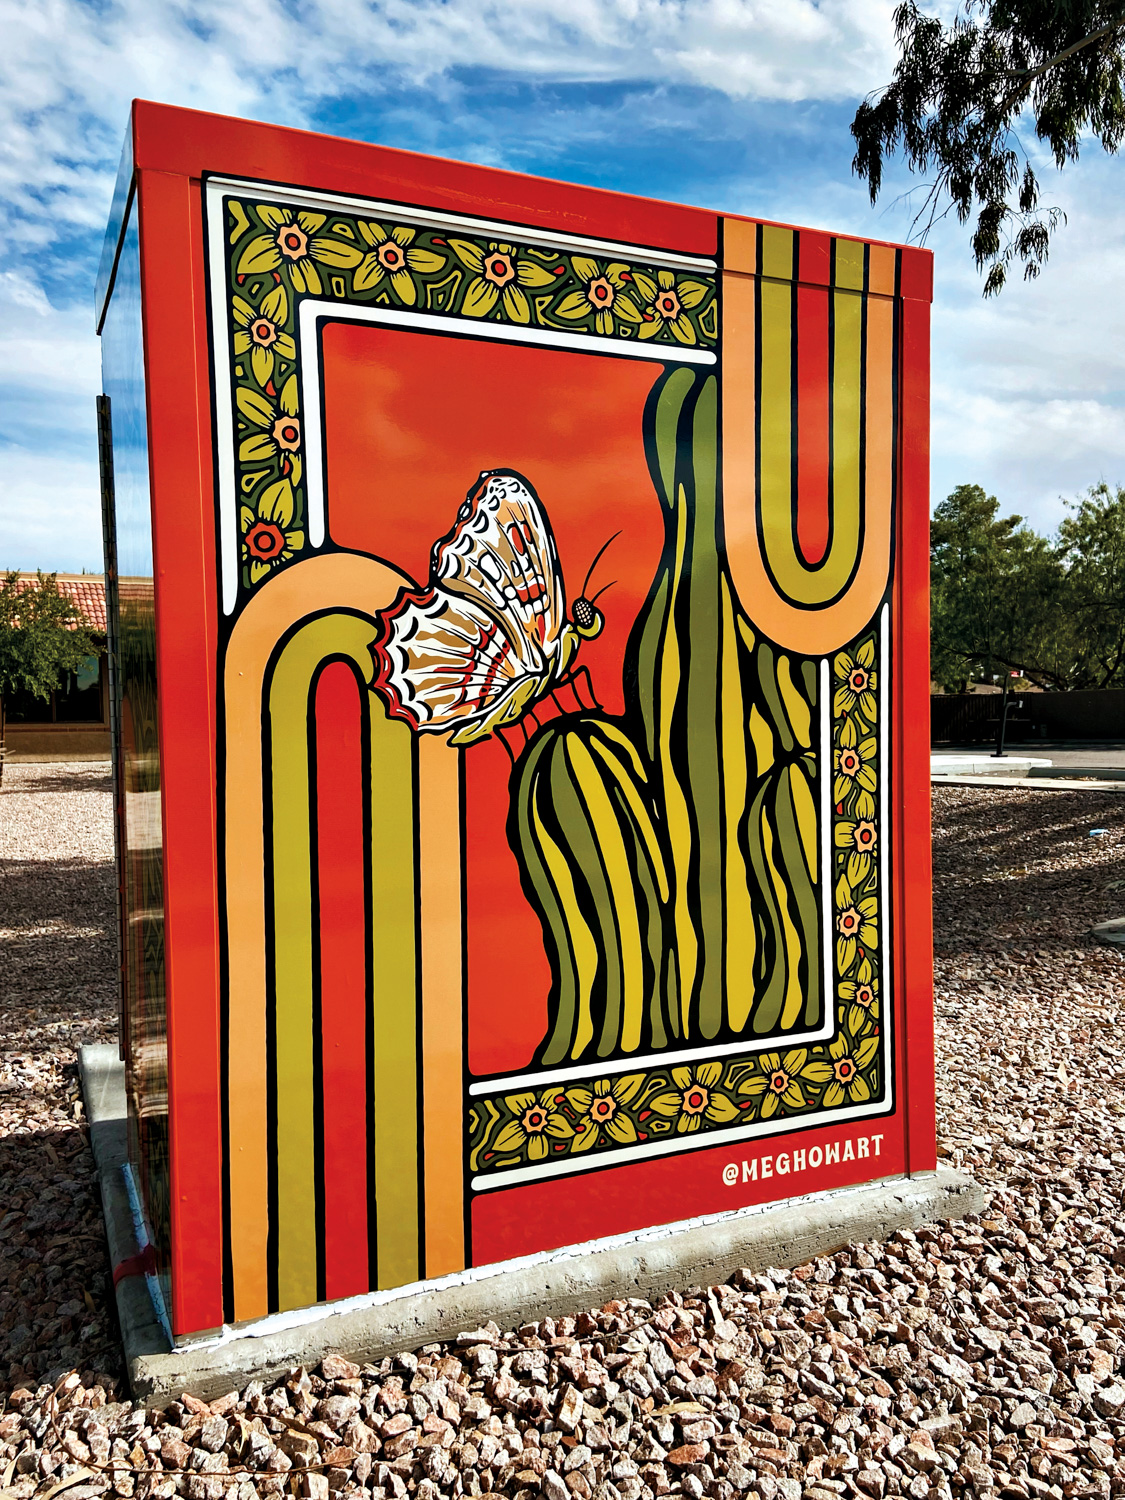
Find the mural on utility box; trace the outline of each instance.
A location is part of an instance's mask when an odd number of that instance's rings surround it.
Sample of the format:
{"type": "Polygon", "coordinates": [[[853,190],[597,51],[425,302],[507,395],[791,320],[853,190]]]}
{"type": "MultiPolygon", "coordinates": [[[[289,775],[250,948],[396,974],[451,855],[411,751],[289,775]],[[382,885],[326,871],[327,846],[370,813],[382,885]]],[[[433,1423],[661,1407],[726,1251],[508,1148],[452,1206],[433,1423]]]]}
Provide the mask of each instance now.
{"type": "Polygon", "coordinates": [[[228,1137],[228,1316],[244,1318],[473,1265],[474,1205],[516,1183],[550,1182],[803,1122],[888,1110],[891,1100],[886,1001],[886,690],[894,467],[893,276],[862,247],[834,241],[831,284],[798,306],[795,233],[758,229],[750,270],[636,261],[423,224],[315,211],[212,188],[209,234],[223,237],[228,325],[215,399],[229,403],[228,507],[217,520],[230,583],[222,649],[224,741],[262,751],[226,757],[224,808],[228,1137]],[[799,472],[797,415],[825,441],[823,473],[799,472]],[[812,346],[826,354],[814,413],[805,410],[812,346]],[[807,495],[820,484],[825,531],[809,539],[807,495]]]}

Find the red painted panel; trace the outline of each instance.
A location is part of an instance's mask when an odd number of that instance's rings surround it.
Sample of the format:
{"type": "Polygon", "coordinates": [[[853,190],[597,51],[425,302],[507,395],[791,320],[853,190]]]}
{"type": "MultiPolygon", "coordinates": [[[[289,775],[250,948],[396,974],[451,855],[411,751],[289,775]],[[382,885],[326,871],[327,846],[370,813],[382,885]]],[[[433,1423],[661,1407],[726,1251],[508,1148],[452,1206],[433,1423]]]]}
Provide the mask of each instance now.
{"type": "Polygon", "coordinates": [[[831,251],[832,237],[826,233],[803,229],[799,232],[798,245],[798,275],[801,282],[827,287],[831,279],[831,251]]]}
{"type": "Polygon", "coordinates": [[[397,150],[339,138],[137,100],[133,107],[136,165],[198,177],[208,174],[241,176],[347,194],[374,196],[472,215],[499,217],[516,223],[537,224],[578,236],[594,236],[708,256],[716,254],[718,221],[714,212],[397,150]]]}
{"type": "Polygon", "coordinates": [[[349,664],[333,662],[323,670],[317,685],[315,706],[316,760],[317,862],[319,913],[325,1239],[325,1291],[329,1299],[357,1294],[368,1289],[367,1131],[367,1052],[366,913],[361,705],[356,677],[349,664]]]}
{"type": "Polygon", "coordinates": [[[900,985],[905,1001],[905,1074],[909,1167],[912,1172],[932,1170],[936,1166],[935,1065],[933,1012],[929,696],[929,304],[921,300],[906,300],[901,311],[902,422],[900,567],[895,601],[899,624],[896,721],[899,758],[895,770],[901,798],[899,877],[901,884],[901,920],[895,944],[901,967],[900,985]]]}
{"type": "Polygon", "coordinates": [[[474,1198],[472,1207],[473,1262],[479,1265],[673,1222],[903,1173],[905,1164],[901,1118],[866,1119],[767,1139],[724,1146],[497,1191],[474,1198]],[[808,1156],[818,1151],[824,1156],[838,1148],[841,1160],[813,1165],[808,1156]],[[804,1165],[795,1167],[793,1152],[804,1152],[804,1165]],[[756,1180],[745,1180],[755,1164],[756,1180]],[[843,1158],[849,1141],[852,1156],[843,1158]]]}
{"type": "Polygon", "coordinates": [[[904,298],[917,299],[929,303],[933,297],[933,253],[916,247],[903,247],[901,252],[900,293],[904,298]]]}
{"type": "MultiPolygon", "coordinates": [[[[802,286],[797,287],[797,429],[798,433],[797,534],[802,557],[811,565],[821,561],[828,547],[829,531],[829,292],[818,287],[802,286]]],[[[802,265],[804,260],[804,237],[802,233],[802,265]]]]}
{"type": "Polygon", "coordinates": [[[148,172],[140,178],[142,295],[146,335],[146,369],[152,502],[165,872],[165,928],[172,1245],[172,1321],[176,1333],[212,1328],[222,1323],[222,1210],[217,875],[215,804],[216,770],[214,668],[217,622],[208,352],[203,275],[204,257],[198,195],[186,178],[148,172]]]}

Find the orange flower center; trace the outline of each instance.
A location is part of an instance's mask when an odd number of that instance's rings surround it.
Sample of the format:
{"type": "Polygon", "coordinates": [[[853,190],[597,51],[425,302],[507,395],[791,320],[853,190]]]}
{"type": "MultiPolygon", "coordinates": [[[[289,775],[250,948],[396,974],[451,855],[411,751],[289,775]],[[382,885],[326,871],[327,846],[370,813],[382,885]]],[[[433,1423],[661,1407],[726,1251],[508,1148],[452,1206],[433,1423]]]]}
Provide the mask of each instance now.
{"type": "Polygon", "coordinates": [[[308,237],[300,228],[294,225],[284,225],[277,232],[276,240],[284,257],[294,261],[302,258],[307,254],[308,242],[308,237]]]}
{"type": "Polygon", "coordinates": [[[377,254],[377,258],[384,268],[394,273],[404,267],[405,259],[403,252],[399,246],[393,242],[388,241],[379,247],[377,254]]]}
{"type": "Polygon", "coordinates": [[[278,332],[275,324],[263,317],[254,321],[250,328],[250,332],[253,342],[263,348],[268,348],[274,344],[278,337],[278,332]]]}
{"type": "Polygon", "coordinates": [[[691,1116],[703,1114],[710,1102],[709,1091],[701,1086],[696,1086],[684,1094],[682,1098],[682,1107],[683,1113],[691,1116]]]}
{"type": "Polygon", "coordinates": [[[668,290],[660,293],[657,298],[655,304],[656,310],[665,321],[671,321],[678,317],[681,310],[681,303],[675,291],[668,290]]]}
{"type": "Polygon", "coordinates": [[[483,271],[484,279],[499,287],[503,287],[515,278],[516,273],[509,255],[502,253],[495,253],[488,256],[484,264],[483,271]]]}
{"type": "Polygon", "coordinates": [[[859,986],[856,991],[855,998],[857,1004],[864,1007],[868,1007],[873,1003],[874,995],[872,988],[869,986],[859,986]]]}
{"type": "Polygon", "coordinates": [[[837,923],[841,933],[848,935],[855,931],[859,924],[858,913],[853,909],[848,909],[841,913],[837,923]]]}
{"type": "Polygon", "coordinates": [[[856,668],[849,676],[848,680],[850,688],[857,693],[865,690],[868,684],[868,673],[861,668],[856,668]]]}
{"type": "Polygon", "coordinates": [[[834,1068],[834,1073],[837,1080],[842,1083],[848,1082],[854,1074],[855,1070],[854,1064],[850,1058],[843,1058],[836,1062],[834,1068]]]}
{"type": "Polygon", "coordinates": [[[860,767],[860,760],[856,751],[852,750],[843,750],[840,755],[840,769],[847,774],[854,775],[860,767]]]}
{"type": "Polygon", "coordinates": [[[599,277],[589,283],[587,290],[588,300],[596,307],[600,309],[607,309],[612,306],[616,294],[612,285],[606,277],[599,277]]]}
{"type": "Polygon", "coordinates": [[[258,521],[248,532],[246,538],[246,546],[251,555],[259,560],[266,561],[275,558],[283,551],[285,543],[283,534],[278,526],[271,522],[258,521]]]}
{"type": "Polygon", "coordinates": [[[789,1076],[783,1069],[778,1069],[771,1076],[769,1086],[772,1091],[779,1095],[784,1093],[789,1086],[790,1082],[789,1076]]]}
{"type": "Polygon", "coordinates": [[[856,827],[854,834],[854,840],[858,848],[864,849],[872,847],[875,843],[876,833],[874,825],[869,822],[860,822],[856,827]]]}
{"type": "Polygon", "coordinates": [[[525,1111],[521,1119],[522,1128],[529,1134],[540,1134],[545,1130],[547,1122],[547,1115],[543,1110],[537,1107],[531,1107],[525,1111]]]}
{"type": "Polygon", "coordinates": [[[612,1119],[617,1110],[617,1103],[612,1097],[600,1096],[593,1100],[589,1113],[595,1120],[603,1123],[612,1119]]]}
{"type": "Polygon", "coordinates": [[[300,445],[300,426],[297,418],[287,417],[281,417],[275,421],[271,430],[274,439],[280,448],[286,451],[295,451],[300,445]]]}

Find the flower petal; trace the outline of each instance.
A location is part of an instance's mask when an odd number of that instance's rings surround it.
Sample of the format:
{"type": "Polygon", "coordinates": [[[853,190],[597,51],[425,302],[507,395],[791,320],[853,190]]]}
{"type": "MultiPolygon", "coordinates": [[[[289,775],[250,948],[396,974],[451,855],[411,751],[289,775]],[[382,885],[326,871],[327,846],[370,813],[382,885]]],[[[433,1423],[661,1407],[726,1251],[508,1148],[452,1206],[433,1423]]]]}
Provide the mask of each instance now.
{"type": "Polygon", "coordinates": [[[699,1065],[696,1070],[696,1077],[702,1086],[709,1089],[714,1087],[719,1082],[722,1072],[722,1064],[716,1060],[712,1060],[699,1065]]]}
{"type": "Polygon", "coordinates": [[[503,1154],[511,1152],[522,1151],[528,1139],[526,1133],[517,1121],[508,1121],[497,1134],[492,1144],[492,1149],[498,1153],[503,1154]]]}
{"type": "Polygon", "coordinates": [[[821,1102],[823,1107],[831,1109],[839,1105],[844,1100],[844,1091],[840,1084],[834,1081],[826,1090],[821,1102]]]}
{"type": "Polygon", "coordinates": [[[597,262],[590,258],[576,255],[571,258],[571,265],[575,273],[583,283],[588,283],[596,278],[601,274],[597,262]]]}
{"type": "Polygon", "coordinates": [[[390,238],[401,247],[405,248],[411,244],[416,235],[416,230],[407,226],[394,226],[390,232],[390,238]]]}
{"type": "Polygon", "coordinates": [[[605,1125],[606,1133],[614,1142],[620,1145],[633,1144],[637,1139],[637,1133],[635,1125],[631,1117],[623,1113],[619,1113],[605,1125]]]}
{"type": "Polygon", "coordinates": [[[576,1132],[571,1149],[575,1153],[586,1151],[597,1143],[599,1132],[593,1125],[587,1122],[586,1127],[582,1132],[576,1132]]]}
{"type": "Polygon", "coordinates": [[[707,1119],[714,1124],[727,1124],[738,1116],[739,1110],[735,1103],[724,1094],[714,1094],[705,1112],[707,1119]]]}
{"type": "Polygon", "coordinates": [[[584,292],[572,291],[562,298],[554,310],[557,316],[570,320],[582,319],[588,316],[592,310],[590,303],[584,292]]]}
{"type": "Polygon", "coordinates": [[[353,287],[356,292],[362,292],[374,288],[384,276],[384,269],[374,252],[368,252],[363,258],[356,271],[353,280],[353,287]]]}
{"type": "Polygon", "coordinates": [[[268,319],[278,325],[284,324],[288,318],[288,295],[286,289],[283,285],[277,285],[264,296],[261,303],[261,313],[268,319]]]}
{"type": "Polygon", "coordinates": [[[434,252],[420,247],[407,250],[406,260],[409,267],[418,274],[432,274],[442,269],[446,263],[446,258],[434,252]]]}
{"type": "Polygon", "coordinates": [[[271,521],[284,528],[292,522],[295,503],[295,499],[289,479],[285,478],[270,485],[264,490],[257,503],[258,514],[265,520],[271,521]]]}
{"type": "Polygon", "coordinates": [[[520,260],[516,266],[517,276],[520,286],[535,289],[541,289],[554,284],[557,279],[549,269],[532,261],[520,260]]]}
{"type": "Polygon", "coordinates": [[[479,247],[471,242],[458,239],[450,239],[449,243],[456,256],[467,268],[476,273],[481,271],[484,261],[484,251],[479,247]]]}
{"type": "Polygon", "coordinates": [[[658,1095],[649,1101],[647,1107],[664,1118],[670,1118],[680,1113],[682,1106],[682,1095],[678,1092],[666,1092],[658,1095]]]}
{"type": "Polygon", "coordinates": [[[349,269],[357,265],[364,257],[363,253],[357,246],[323,236],[310,241],[310,252],[314,259],[321,263],[340,269],[349,269]]]}
{"type": "Polygon", "coordinates": [[[412,277],[408,271],[400,270],[391,274],[391,284],[396,294],[403,304],[407,306],[415,306],[417,298],[416,288],[412,277]]]}
{"type": "Polygon", "coordinates": [[[643,1087],[646,1080],[643,1073],[631,1075],[626,1075],[618,1079],[612,1087],[612,1093],[619,1103],[628,1105],[643,1087]]]}
{"type": "Polygon", "coordinates": [[[503,311],[510,321],[520,324],[528,324],[530,320],[530,307],[525,294],[519,287],[513,284],[505,287],[502,293],[502,303],[503,311]]]}
{"type": "Polygon", "coordinates": [[[478,276],[471,281],[462,304],[461,311],[465,316],[481,318],[487,316],[494,308],[499,297],[499,288],[478,276]]]}
{"type": "Polygon", "coordinates": [[[284,383],[279,398],[279,403],[282,411],[288,416],[297,416],[299,409],[299,394],[297,377],[294,372],[284,383]]]}
{"type": "Polygon", "coordinates": [[[239,387],[236,391],[236,404],[242,415],[255,425],[264,428],[270,427],[275,419],[275,410],[267,398],[245,387],[239,387]]]}
{"type": "Polygon", "coordinates": [[[272,271],[281,264],[281,253],[272,234],[254,237],[243,251],[236,266],[236,275],[246,275],[272,271]]]}
{"type": "Polygon", "coordinates": [[[251,368],[255,379],[259,385],[265,386],[272,376],[274,367],[274,356],[272,350],[254,345],[250,352],[251,368]]]}

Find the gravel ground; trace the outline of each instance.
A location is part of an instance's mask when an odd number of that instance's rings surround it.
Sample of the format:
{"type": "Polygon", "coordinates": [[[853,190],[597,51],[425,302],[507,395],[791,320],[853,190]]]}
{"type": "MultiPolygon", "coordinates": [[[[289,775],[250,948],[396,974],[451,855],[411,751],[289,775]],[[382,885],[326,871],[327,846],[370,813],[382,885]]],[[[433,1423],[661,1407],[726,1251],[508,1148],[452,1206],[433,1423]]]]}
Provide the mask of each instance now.
{"type": "Polygon", "coordinates": [[[0,1123],[0,1200],[25,1204],[0,1233],[0,1457],[0,1500],[53,1495],[252,1500],[258,1493],[430,1500],[494,1492],[522,1500],[703,1500],[841,1500],[1070,1497],[1125,1495],[1125,954],[1090,942],[1088,927],[1125,909],[1125,799],[1097,792],[938,789],[934,799],[941,1154],[986,1181],[994,1195],[987,1216],[854,1247],[799,1268],[671,1295],[654,1306],[635,1300],[505,1333],[493,1325],[362,1370],[337,1358],[264,1389],[257,1382],[207,1405],[186,1395],[162,1414],[116,1401],[94,1260],[78,1261],[76,1240],[95,1231],[88,1152],[74,1095],[73,1036],[110,1033],[113,1003],[107,798],[96,775],[8,771],[0,809],[11,960],[3,968],[8,1035],[0,1123]],[[58,985],[58,940],[82,933],[81,979],[58,985]],[[79,1233],[39,1227],[65,1195],[79,1233]]]}

